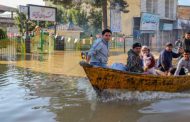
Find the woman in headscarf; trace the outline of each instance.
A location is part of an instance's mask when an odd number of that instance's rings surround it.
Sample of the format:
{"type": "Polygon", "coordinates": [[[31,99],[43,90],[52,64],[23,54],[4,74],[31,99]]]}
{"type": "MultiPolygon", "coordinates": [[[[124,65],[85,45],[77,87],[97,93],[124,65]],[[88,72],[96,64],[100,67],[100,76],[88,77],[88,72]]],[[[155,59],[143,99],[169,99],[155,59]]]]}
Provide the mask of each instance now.
{"type": "Polygon", "coordinates": [[[141,57],[143,61],[143,65],[144,71],[146,74],[156,74],[155,68],[154,67],[156,62],[154,57],[150,52],[150,50],[148,46],[142,46],[141,53],[141,57]]]}

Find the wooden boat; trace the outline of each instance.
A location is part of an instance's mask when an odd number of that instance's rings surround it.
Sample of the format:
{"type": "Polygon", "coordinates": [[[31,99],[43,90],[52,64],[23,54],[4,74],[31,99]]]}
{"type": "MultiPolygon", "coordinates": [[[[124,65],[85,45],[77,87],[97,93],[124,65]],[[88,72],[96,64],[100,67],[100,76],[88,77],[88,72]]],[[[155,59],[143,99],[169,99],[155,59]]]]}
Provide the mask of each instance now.
{"type": "Polygon", "coordinates": [[[120,71],[112,69],[99,67],[95,67],[83,61],[79,63],[83,68],[94,89],[100,91],[106,89],[125,89],[131,91],[156,91],[173,92],[177,92],[181,91],[190,90],[190,76],[180,76],[176,77],[172,76],[161,76],[149,75],[132,73],[130,72],[120,71]]]}

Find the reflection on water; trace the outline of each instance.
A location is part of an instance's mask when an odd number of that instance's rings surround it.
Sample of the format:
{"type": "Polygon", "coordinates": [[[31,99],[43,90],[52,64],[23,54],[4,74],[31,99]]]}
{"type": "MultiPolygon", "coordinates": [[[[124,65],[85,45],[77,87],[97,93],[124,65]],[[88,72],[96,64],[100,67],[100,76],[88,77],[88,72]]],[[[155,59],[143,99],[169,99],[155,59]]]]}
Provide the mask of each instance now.
{"type": "MultiPolygon", "coordinates": [[[[19,68],[12,64],[7,65],[0,65],[0,120],[3,122],[71,122],[134,122],[138,121],[143,122],[159,120],[165,121],[169,120],[164,116],[171,116],[176,115],[180,118],[183,118],[184,121],[189,120],[189,115],[187,111],[190,111],[190,93],[174,93],[152,92],[135,92],[112,90],[105,90],[102,97],[97,97],[95,92],[91,86],[87,78],[62,75],[55,75],[44,73],[35,72],[28,68],[19,68]],[[179,113],[185,113],[180,115],[179,113]]],[[[178,119],[168,119],[175,122],[178,119]]]]}
{"type": "Polygon", "coordinates": [[[85,74],[83,70],[79,65],[79,62],[81,59],[79,50],[78,52],[71,52],[67,51],[69,52],[58,52],[54,54],[36,54],[18,55],[0,55],[0,64],[13,64],[18,67],[27,68],[28,68],[34,71],[39,72],[55,74],[62,74],[78,76],[85,76],[85,74]]]}
{"type": "Polygon", "coordinates": [[[48,112],[48,110],[42,110],[47,106],[49,106],[49,102],[50,98],[46,97],[38,97],[32,89],[34,88],[34,85],[29,85],[36,80],[41,78],[43,76],[41,75],[36,75],[25,70],[18,69],[11,65],[0,65],[0,116],[0,120],[3,122],[16,122],[14,121],[20,122],[25,121],[29,122],[40,121],[40,119],[49,122],[54,121],[55,114],[53,113],[48,112]],[[38,108],[44,108],[42,109],[36,109],[38,108]],[[46,117],[50,116],[49,117],[49,118],[46,117]]]}
{"type": "Polygon", "coordinates": [[[32,60],[43,61],[48,60],[48,58],[49,54],[21,54],[9,55],[5,55],[1,54],[0,57],[0,61],[25,61],[23,60],[28,61],[32,60]]]}

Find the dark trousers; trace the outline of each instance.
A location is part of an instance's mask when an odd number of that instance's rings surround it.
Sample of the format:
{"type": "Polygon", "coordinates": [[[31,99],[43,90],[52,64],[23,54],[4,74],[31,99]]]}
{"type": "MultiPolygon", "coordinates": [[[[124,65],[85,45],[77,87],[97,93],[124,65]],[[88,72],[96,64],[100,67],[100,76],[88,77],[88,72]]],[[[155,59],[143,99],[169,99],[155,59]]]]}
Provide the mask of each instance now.
{"type": "MultiPolygon", "coordinates": [[[[184,67],[183,69],[182,67],[179,73],[179,75],[186,75],[184,67]]],[[[176,70],[178,69],[176,68],[172,68],[169,72],[173,75],[174,75],[176,70]]]]}
{"type": "Polygon", "coordinates": [[[161,66],[162,67],[158,67],[158,71],[159,70],[163,72],[166,72],[166,70],[161,66]]]}

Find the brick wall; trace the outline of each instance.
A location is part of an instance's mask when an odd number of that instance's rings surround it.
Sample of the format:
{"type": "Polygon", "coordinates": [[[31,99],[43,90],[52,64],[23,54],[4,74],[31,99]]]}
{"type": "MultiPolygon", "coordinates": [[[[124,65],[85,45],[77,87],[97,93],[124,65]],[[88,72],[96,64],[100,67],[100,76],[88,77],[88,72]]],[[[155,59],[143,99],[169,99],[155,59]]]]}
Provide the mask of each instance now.
{"type": "Polygon", "coordinates": [[[178,6],[178,11],[177,16],[179,19],[183,19],[190,20],[190,6],[178,6]]]}

